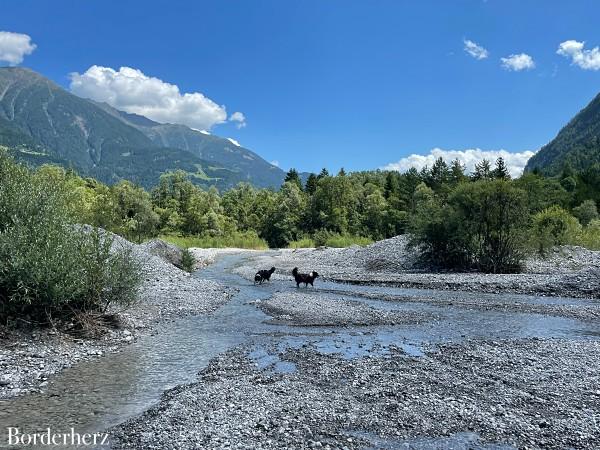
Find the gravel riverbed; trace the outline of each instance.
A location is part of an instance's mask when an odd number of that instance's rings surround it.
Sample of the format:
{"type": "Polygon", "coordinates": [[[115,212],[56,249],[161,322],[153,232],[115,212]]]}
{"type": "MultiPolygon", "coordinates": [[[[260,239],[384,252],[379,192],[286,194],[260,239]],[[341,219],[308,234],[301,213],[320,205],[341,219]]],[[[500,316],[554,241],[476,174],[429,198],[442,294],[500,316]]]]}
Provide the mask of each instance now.
{"type": "MultiPolygon", "coordinates": [[[[251,303],[269,316],[265,322],[289,328],[267,348],[251,341],[216,357],[199,374],[198,381],[166,392],[160,402],[142,415],[109,430],[114,448],[160,449],[191,448],[306,449],[310,448],[345,449],[371,448],[440,449],[522,448],[527,449],[597,448],[600,441],[600,345],[595,325],[600,317],[600,302],[593,299],[535,298],[512,294],[541,293],[523,282],[534,277],[583,277],[588,284],[598,254],[575,248],[560,249],[548,259],[528,261],[530,273],[520,274],[521,282],[510,275],[495,275],[489,280],[483,274],[427,274],[406,263],[399,272],[381,260],[398,258],[389,255],[378,259],[377,271],[367,261],[372,248],[361,249],[324,249],[251,254],[232,270],[250,282],[257,269],[276,265],[271,297],[251,303]],[[453,289],[436,281],[458,284],[460,292],[413,291],[405,296],[393,291],[316,282],[315,289],[295,289],[289,272],[295,265],[306,271],[315,270],[330,280],[337,273],[363,277],[372,282],[374,277],[390,277],[391,284],[410,274],[422,277],[424,288],[453,289]],[[558,337],[533,337],[520,331],[529,321],[563,316],[564,326],[591,326],[587,331],[556,332],[558,337]],[[414,330],[418,349],[401,339],[356,349],[351,341],[356,337],[359,346],[395,329],[414,330]],[[500,320],[493,332],[460,321],[466,316],[477,322],[478,310],[482,317],[500,320]],[[459,331],[433,341],[427,332],[439,328],[459,331]],[[477,338],[464,334],[475,329],[477,338]]],[[[589,292],[568,287],[557,293],[548,288],[548,295],[575,294],[588,297],[589,292]]],[[[377,243],[377,252],[393,243],[377,243]]]]}
{"type": "Polygon", "coordinates": [[[251,264],[237,268],[235,272],[251,280],[257,268],[278,267],[274,279],[291,279],[291,269],[297,267],[306,272],[316,270],[324,279],[351,284],[382,285],[406,288],[429,289],[498,293],[505,293],[588,298],[600,298],[600,252],[573,246],[555,248],[543,257],[536,255],[530,257],[525,261],[523,274],[497,274],[442,272],[429,272],[417,262],[414,251],[408,248],[406,236],[397,237],[377,242],[366,247],[299,249],[295,250],[285,249],[275,252],[256,254],[251,264]]]}
{"type": "MultiPolygon", "coordinates": [[[[65,368],[84,360],[105,356],[120,349],[153,330],[157,324],[191,314],[207,314],[215,310],[230,298],[231,290],[212,281],[203,280],[179,269],[168,261],[148,252],[147,246],[133,244],[115,235],[113,246],[130,249],[135,259],[141,263],[143,268],[143,280],[140,290],[138,303],[124,311],[113,310],[119,316],[119,326],[109,329],[102,335],[96,338],[86,338],[50,328],[20,329],[0,327],[0,399],[42,390],[47,385],[49,377],[65,368]]],[[[198,260],[201,266],[210,263],[213,259],[206,263],[199,254],[198,260]]]]}
{"type": "Polygon", "coordinates": [[[294,373],[278,373],[257,367],[249,356],[251,349],[240,347],[213,360],[200,374],[199,382],[167,391],[160,404],[139,417],[111,430],[114,448],[174,449],[179,448],[251,448],[255,449],[314,448],[348,449],[361,448],[418,448],[417,443],[426,436],[435,446],[426,448],[446,448],[463,433],[471,433],[471,445],[452,448],[477,448],[472,444],[498,443],[523,448],[594,448],[600,440],[600,342],[528,339],[524,340],[479,341],[443,345],[429,349],[424,357],[411,357],[398,349],[388,356],[350,359],[317,353],[309,349],[288,349],[279,357],[296,365],[294,373]]]}
{"type": "Polygon", "coordinates": [[[415,324],[428,319],[428,315],[420,313],[388,311],[371,307],[360,302],[349,300],[335,296],[317,293],[310,295],[306,293],[278,293],[266,300],[261,300],[254,302],[262,311],[274,318],[269,323],[294,325],[299,326],[336,326],[340,327],[357,326],[415,324]]]}

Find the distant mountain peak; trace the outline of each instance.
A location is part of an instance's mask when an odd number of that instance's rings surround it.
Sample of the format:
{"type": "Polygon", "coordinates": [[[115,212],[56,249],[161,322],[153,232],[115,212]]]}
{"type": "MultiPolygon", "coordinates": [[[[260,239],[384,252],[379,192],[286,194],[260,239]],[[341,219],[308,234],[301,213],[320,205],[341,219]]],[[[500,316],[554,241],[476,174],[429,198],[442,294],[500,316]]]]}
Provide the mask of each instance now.
{"type": "Polygon", "coordinates": [[[223,190],[243,181],[251,183],[258,187],[279,187],[285,176],[282,170],[273,166],[255,153],[241,146],[234,140],[213,135],[203,130],[195,130],[183,125],[158,123],[141,115],[120,111],[105,103],[101,103],[75,96],[41,75],[29,69],[20,67],[0,68],[0,144],[12,148],[17,157],[34,165],[53,163],[75,168],[84,176],[92,176],[109,183],[125,178],[150,188],[157,183],[161,173],[168,170],[185,170],[196,184],[207,186],[214,185],[223,190]]]}

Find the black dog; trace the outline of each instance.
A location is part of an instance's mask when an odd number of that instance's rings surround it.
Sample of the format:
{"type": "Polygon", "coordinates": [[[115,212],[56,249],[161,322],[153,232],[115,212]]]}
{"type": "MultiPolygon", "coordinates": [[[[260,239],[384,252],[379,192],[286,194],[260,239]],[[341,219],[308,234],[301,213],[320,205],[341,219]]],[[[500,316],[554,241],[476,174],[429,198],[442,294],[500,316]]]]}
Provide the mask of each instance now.
{"type": "Polygon", "coordinates": [[[292,273],[296,282],[297,286],[298,289],[301,283],[305,283],[305,288],[309,284],[314,287],[313,281],[320,275],[315,271],[311,272],[308,274],[302,274],[298,272],[298,268],[297,267],[293,269],[292,273]]]}
{"type": "Polygon", "coordinates": [[[276,268],[272,267],[271,269],[267,270],[259,270],[256,274],[254,280],[255,285],[257,283],[262,284],[263,281],[270,281],[270,279],[271,275],[275,272],[276,268]]]}

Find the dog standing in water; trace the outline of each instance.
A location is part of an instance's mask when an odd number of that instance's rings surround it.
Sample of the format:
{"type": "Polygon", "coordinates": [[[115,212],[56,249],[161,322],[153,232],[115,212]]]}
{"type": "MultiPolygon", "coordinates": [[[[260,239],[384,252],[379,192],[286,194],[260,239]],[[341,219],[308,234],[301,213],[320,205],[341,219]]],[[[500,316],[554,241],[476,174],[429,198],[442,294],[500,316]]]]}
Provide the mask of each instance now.
{"type": "Polygon", "coordinates": [[[314,280],[320,275],[315,271],[313,271],[308,274],[300,274],[297,267],[293,269],[292,273],[296,282],[298,289],[301,283],[305,283],[305,288],[309,284],[314,287],[314,280]]]}
{"type": "Polygon", "coordinates": [[[254,284],[262,284],[263,281],[270,281],[270,279],[271,275],[275,272],[276,268],[272,267],[271,269],[267,270],[259,270],[256,274],[254,280],[254,284]]]}

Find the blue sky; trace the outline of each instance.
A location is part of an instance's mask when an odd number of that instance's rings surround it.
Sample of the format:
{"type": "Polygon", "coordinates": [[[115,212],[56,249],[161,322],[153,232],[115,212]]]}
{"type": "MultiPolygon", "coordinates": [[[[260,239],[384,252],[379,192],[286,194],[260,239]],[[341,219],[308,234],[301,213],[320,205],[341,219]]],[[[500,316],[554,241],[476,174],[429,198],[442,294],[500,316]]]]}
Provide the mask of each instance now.
{"type": "MultiPolygon", "coordinates": [[[[202,93],[204,97],[185,97],[193,103],[191,110],[180,97],[172,121],[213,125],[211,133],[233,138],[270,161],[278,161],[281,167],[317,172],[322,166],[335,171],[341,166],[353,170],[382,167],[416,154],[427,155],[434,147],[441,151],[474,149],[518,151],[535,150],[553,138],[560,128],[600,91],[600,56],[592,51],[600,44],[599,1],[507,0],[403,1],[399,0],[213,1],[36,1],[2,2],[0,31],[27,34],[36,47],[20,64],[42,73],[68,89],[72,82],[69,73],[80,73],[78,93],[109,95],[117,84],[121,66],[139,70],[140,76],[155,77],[160,95],[176,95],[166,83],[178,86],[180,93],[202,93]],[[523,54],[530,56],[534,66],[522,59],[519,71],[503,67],[501,58],[523,54]],[[102,72],[112,84],[98,87],[92,73],[85,73],[94,65],[114,72],[102,72]],[[487,57],[478,59],[464,50],[467,39],[487,50],[487,57]],[[571,46],[558,55],[559,44],[569,41],[585,42],[583,49],[571,46]],[[241,112],[245,120],[229,120],[233,112],[241,112]]],[[[121,107],[129,102],[122,90],[112,99],[121,107]]],[[[171,111],[154,111],[162,121],[171,111]]],[[[414,156],[396,167],[421,160],[414,156]]],[[[156,95],[142,90],[140,95],[156,95]]]]}

